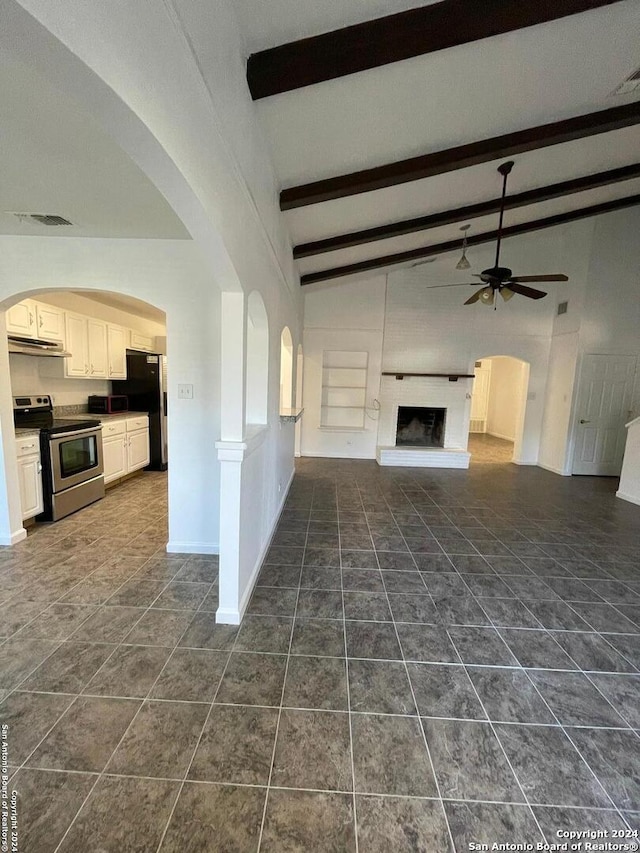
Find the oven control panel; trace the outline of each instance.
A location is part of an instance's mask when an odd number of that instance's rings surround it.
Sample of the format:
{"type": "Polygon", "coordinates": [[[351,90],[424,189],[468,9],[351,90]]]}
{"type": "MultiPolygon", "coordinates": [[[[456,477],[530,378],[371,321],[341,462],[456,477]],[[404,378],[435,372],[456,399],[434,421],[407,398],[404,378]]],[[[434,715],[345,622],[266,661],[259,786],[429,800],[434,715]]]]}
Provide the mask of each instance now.
{"type": "Polygon", "coordinates": [[[40,396],[15,396],[13,399],[13,406],[14,410],[28,410],[41,409],[50,410],[53,408],[51,398],[47,395],[42,395],[40,396]]]}

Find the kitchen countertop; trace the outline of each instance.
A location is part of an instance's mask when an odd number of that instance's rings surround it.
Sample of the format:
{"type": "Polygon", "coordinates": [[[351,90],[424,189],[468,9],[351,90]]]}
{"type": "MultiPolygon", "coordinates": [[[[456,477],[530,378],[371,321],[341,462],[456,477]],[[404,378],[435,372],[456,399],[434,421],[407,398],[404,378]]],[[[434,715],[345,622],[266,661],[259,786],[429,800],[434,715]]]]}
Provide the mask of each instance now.
{"type": "Polygon", "coordinates": [[[72,415],[63,415],[56,418],[59,420],[70,420],[74,421],[85,420],[99,422],[103,422],[121,420],[129,418],[142,417],[149,417],[149,412],[128,411],[128,412],[117,413],[111,414],[83,413],[72,415]]]}
{"type": "Polygon", "coordinates": [[[21,428],[15,428],[15,432],[16,438],[24,438],[34,436],[39,436],[40,432],[40,428],[32,428],[25,427],[21,428]]]}

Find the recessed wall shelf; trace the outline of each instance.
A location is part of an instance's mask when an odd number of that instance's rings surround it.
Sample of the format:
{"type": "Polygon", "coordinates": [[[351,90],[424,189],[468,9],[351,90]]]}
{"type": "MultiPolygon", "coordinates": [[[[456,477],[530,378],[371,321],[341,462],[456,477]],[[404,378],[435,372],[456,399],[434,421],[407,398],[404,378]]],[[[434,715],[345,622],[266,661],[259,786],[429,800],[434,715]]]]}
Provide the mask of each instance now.
{"type": "Polygon", "coordinates": [[[446,378],[451,382],[457,382],[459,378],[475,378],[473,374],[449,373],[426,373],[404,372],[382,372],[382,376],[394,376],[397,380],[401,381],[406,377],[427,377],[446,378]]]}
{"type": "Polygon", "coordinates": [[[323,369],[320,429],[347,429],[364,430],[367,377],[368,353],[363,351],[334,351],[324,350],[323,355],[323,369]]]}

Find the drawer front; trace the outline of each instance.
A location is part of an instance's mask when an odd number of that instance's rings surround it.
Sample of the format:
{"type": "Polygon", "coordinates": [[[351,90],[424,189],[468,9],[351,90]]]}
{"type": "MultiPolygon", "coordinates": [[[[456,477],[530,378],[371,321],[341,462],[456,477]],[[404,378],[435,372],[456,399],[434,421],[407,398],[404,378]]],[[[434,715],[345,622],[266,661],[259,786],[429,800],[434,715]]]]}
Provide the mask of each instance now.
{"type": "Polygon", "coordinates": [[[126,433],[127,429],[127,424],[126,420],[119,420],[114,422],[110,421],[103,421],[103,440],[108,438],[126,433]]]}
{"type": "Polygon", "coordinates": [[[140,417],[138,418],[131,418],[126,421],[126,431],[129,432],[142,429],[148,429],[149,421],[148,417],[140,417]]]}
{"type": "Polygon", "coordinates": [[[30,436],[23,438],[16,438],[16,449],[17,457],[20,458],[25,456],[36,455],[40,455],[40,449],[39,436],[30,436]]]}

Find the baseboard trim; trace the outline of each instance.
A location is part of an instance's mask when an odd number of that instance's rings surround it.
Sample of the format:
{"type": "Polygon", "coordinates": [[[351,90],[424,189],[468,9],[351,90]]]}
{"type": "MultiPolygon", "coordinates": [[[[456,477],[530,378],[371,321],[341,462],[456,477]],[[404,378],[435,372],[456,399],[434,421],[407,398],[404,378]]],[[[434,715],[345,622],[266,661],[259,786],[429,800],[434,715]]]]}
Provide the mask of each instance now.
{"type": "Polygon", "coordinates": [[[167,553],[179,553],[211,555],[215,555],[219,554],[219,543],[190,542],[168,541],[166,548],[167,553]]]}
{"type": "Polygon", "coordinates": [[[236,610],[218,608],[215,614],[215,620],[216,624],[240,625],[241,620],[240,611],[236,610]]]}
{"type": "Polygon", "coordinates": [[[619,490],[616,493],[616,497],[617,497],[633,504],[640,506],[640,497],[630,495],[619,490]]]}
{"type": "Polygon", "coordinates": [[[256,583],[259,572],[276,530],[279,519],[282,513],[291,484],[295,475],[295,469],[293,469],[283,492],[282,497],[270,529],[269,533],[254,565],[244,593],[240,602],[238,611],[226,610],[219,609],[216,613],[216,622],[229,618],[238,618],[237,622],[224,622],[224,624],[240,624],[247,607],[256,583]],[[217,614],[221,614],[220,620],[217,614]]]}
{"type": "Polygon", "coordinates": [[[311,452],[303,451],[300,455],[301,457],[322,458],[331,458],[354,459],[375,459],[376,455],[347,454],[322,452],[311,452]]]}
{"type": "Polygon", "coordinates": [[[553,466],[548,465],[538,461],[537,466],[542,468],[548,471],[561,476],[571,476],[570,472],[566,472],[553,466]]]}
{"type": "Polygon", "coordinates": [[[504,440],[514,443],[516,438],[498,433],[487,431],[485,434],[504,440]]]}
{"type": "Polygon", "coordinates": [[[0,546],[11,546],[16,544],[24,540],[27,536],[27,532],[25,528],[21,528],[21,529],[12,533],[8,536],[0,536],[0,546]]]}

